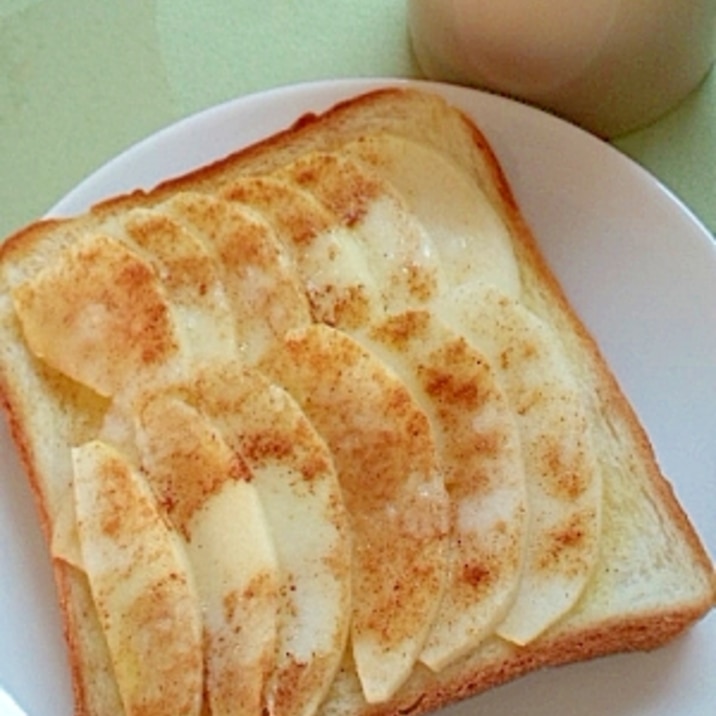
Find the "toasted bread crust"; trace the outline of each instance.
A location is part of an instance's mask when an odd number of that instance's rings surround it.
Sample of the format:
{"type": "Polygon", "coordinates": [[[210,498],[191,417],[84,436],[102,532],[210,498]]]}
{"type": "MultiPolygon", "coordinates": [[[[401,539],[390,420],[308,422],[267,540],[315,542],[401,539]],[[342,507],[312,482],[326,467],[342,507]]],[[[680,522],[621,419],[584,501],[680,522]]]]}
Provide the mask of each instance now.
{"type": "MultiPolygon", "coordinates": [[[[137,206],[153,206],[182,190],[215,192],[236,177],[272,171],[309,150],[330,150],[368,130],[401,131],[435,144],[455,157],[483,187],[508,224],[533,311],[548,316],[565,338],[566,349],[595,390],[594,411],[600,413],[599,419],[618,426],[625,436],[622,448],[638,466],[647,493],[687,547],[695,571],[703,574],[708,587],[693,601],[637,614],[613,615],[594,623],[561,624],[528,646],[519,649],[501,643],[462,660],[438,675],[420,669],[393,700],[373,707],[333,689],[323,710],[324,716],[391,716],[423,714],[538,669],[623,651],[654,649],[676,636],[716,605],[716,571],[694,528],[660,469],[646,432],[607,365],[596,342],[579,319],[541,253],[536,240],[525,221],[507,179],[486,138],[467,116],[451,111],[426,132],[415,119],[417,113],[430,117],[447,109],[442,101],[408,89],[383,89],[342,102],[322,115],[305,114],[286,130],[208,166],[167,181],[147,192],[140,190],[99,203],[85,216],[72,219],[39,221],[14,234],[0,246],[0,266],[10,266],[52,242],[59,231],[65,243],[73,240],[73,233],[137,206]]],[[[102,637],[91,613],[91,600],[83,575],[68,563],[55,558],[54,569],[70,659],[77,716],[116,713],[119,703],[102,637]]],[[[51,546],[54,516],[47,501],[47,475],[41,474],[27,417],[29,398],[23,395],[13,372],[12,358],[1,357],[0,392],[14,438],[34,494],[43,533],[51,546]]],[[[0,277],[5,291],[7,279],[0,277]]]]}
{"type": "Polygon", "coordinates": [[[413,716],[430,712],[481,693],[536,670],[589,660],[619,652],[650,651],[679,635],[684,629],[702,614],[701,607],[674,613],[653,614],[632,620],[627,623],[616,620],[578,633],[566,635],[515,650],[505,657],[471,667],[463,665],[453,676],[439,679],[426,675],[418,688],[389,703],[367,708],[361,712],[364,716],[392,716],[409,714],[413,716]]]}

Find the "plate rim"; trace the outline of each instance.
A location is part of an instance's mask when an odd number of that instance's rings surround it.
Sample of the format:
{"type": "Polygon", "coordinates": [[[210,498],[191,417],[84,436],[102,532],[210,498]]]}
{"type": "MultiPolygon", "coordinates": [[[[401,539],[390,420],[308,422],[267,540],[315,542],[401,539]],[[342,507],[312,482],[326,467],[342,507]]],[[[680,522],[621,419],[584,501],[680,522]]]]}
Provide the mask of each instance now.
{"type": "Polygon", "coordinates": [[[146,150],[156,143],[169,140],[175,132],[190,131],[195,125],[214,120],[215,116],[234,113],[238,107],[257,101],[282,100],[290,94],[298,95],[339,92],[346,95],[392,86],[431,89],[449,98],[481,97],[541,119],[563,132],[572,133],[582,141],[596,145],[639,175],[641,179],[661,191],[704,233],[706,238],[716,246],[716,237],[694,211],[673,189],[633,158],[621,151],[614,144],[547,110],[518,99],[477,88],[419,78],[378,76],[317,79],[280,85],[231,97],[172,120],[149,134],[140,138],[103,162],[72,187],[45,212],[46,219],[68,215],[66,208],[78,200],[77,195],[119,168],[121,164],[133,159],[135,155],[146,150]]]}

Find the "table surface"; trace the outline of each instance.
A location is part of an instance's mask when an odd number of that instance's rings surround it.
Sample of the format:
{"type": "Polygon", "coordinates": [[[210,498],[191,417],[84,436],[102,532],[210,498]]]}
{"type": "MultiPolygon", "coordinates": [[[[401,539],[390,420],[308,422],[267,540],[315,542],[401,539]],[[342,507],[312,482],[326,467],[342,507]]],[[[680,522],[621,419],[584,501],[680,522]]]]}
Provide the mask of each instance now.
{"type": "MultiPolygon", "coordinates": [[[[405,0],[101,0],[0,0],[0,240],[43,214],[90,173],[139,140],[181,118],[235,97],[298,82],[341,77],[421,77],[406,35],[405,0]]],[[[716,232],[716,74],[716,70],[676,109],[651,126],[614,141],[614,145],[642,165],[681,199],[712,232],[716,232]]],[[[647,663],[642,678],[660,673],[647,663]]],[[[607,668],[620,669],[620,661],[612,661],[607,668]]]]}
{"type": "MultiPolygon", "coordinates": [[[[340,0],[328,4],[325,0],[202,0],[0,0],[0,238],[43,214],[83,178],[125,148],[173,121],[234,97],[296,82],[339,77],[420,77],[406,33],[405,3],[399,0],[340,0]]],[[[614,141],[616,147],[636,160],[676,194],[712,232],[716,230],[716,72],[712,72],[687,100],[655,124],[614,141]]]]}

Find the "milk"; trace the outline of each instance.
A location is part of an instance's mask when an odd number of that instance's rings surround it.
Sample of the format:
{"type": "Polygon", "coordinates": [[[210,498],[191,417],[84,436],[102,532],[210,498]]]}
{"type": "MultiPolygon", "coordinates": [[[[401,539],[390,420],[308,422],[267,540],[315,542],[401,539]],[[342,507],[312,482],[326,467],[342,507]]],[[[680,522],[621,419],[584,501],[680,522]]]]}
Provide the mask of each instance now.
{"type": "Polygon", "coordinates": [[[609,137],[621,134],[651,122],[677,104],[704,79],[716,56],[716,0],[408,0],[408,21],[416,57],[427,77],[479,87],[518,98],[552,111],[600,135],[609,137]]]}

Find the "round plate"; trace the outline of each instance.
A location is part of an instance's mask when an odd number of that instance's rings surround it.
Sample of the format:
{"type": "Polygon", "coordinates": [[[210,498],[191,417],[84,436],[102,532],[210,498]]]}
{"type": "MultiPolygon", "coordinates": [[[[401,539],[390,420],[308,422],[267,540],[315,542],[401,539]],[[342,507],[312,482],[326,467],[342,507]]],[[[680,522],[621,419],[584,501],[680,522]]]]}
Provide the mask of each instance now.
{"type": "MultiPolygon", "coordinates": [[[[58,216],[79,212],[106,196],[144,187],[206,163],[287,126],[305,112],[323,110],[342,99],[381,85],[416,84],[441,94],[471,115],[486,134],[503,166],[524,213],[575,308],[591,330],[650,435],[659,460],[712,555],[716,552],[716,309],[716,247],[710,234],[674,196],[644,171],[604,142],[554,117],[518,103],[477,91],[439,84],[401,81],[341,80],[292,86],[233,100],[182,121],[146,139],[107,164],[66,196],[51,212],[58,216]]],[[[623,655],[536,673],[448,709],[453,714],[541,716],[578,713],[582,716],[653,716],[706,713],[716,698],[716,683],[711,672],[716,661],[716,615],[712,614],[677,642],[649,654],[623,655]]],[[[0,683],[33,716],[69,716],[72,712],[71,690],[49,563],[30,493],[4,424],[0,430],[0,540],[4,546],[0,569],[0,683]]]]}

